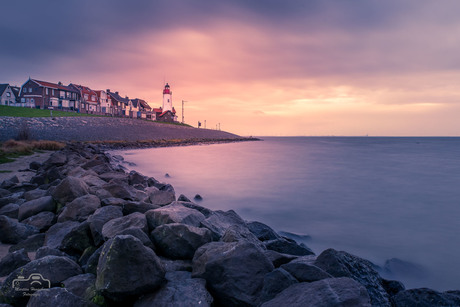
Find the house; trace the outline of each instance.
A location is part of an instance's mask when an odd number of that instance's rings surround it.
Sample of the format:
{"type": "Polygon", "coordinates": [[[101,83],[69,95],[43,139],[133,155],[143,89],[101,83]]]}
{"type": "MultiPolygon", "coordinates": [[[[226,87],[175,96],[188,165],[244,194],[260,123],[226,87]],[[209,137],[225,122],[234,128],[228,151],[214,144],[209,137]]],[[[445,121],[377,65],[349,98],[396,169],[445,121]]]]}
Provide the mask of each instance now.
{"type": "Polygon", "coordinates": [[[102,90],[96,90],[97,99],[99,103],[100,107],[100,112],[104,114],[107,114],[114,115],[114,109],[111,103],[111,99],[109,102],[108,96],[106,91],[102,90]]]}
{"type": "Polygon", "coordinates": [[[79,92],[81,97],[81,103],[80,112],[85,113],[99,113],[101,112],[99,103],[98,102],[97,95],[95,91],[86,86],[71,83],[70,85],[68,86],[74,90],[79,92]]]}
{"type": "Polygon", "coordinates": [[[147,119],[151,119],[152,115],[151,108],[146,101],[145,101],[141,99],[138,98],[130,100],[132,101],[132,103],[133,107],[137,107],[137,118],[147,119]]]}
{"type": "Polygon", "coordinates": [[[63,110],[76,111],[80,110],[80,93],[72,88],[64,85],[60,82],[58,84],[29,78],[22,86],[19,95],[20,105],[26,107],[33,107],[43,109],[51,107],[63,110]]]}
{"type": "Polygon", "coordinates": [[[13,87],[8,84],[0,84],[0,105],[8,105],[12,106],[16,105],[16,99],[17,97],[15,93],[14,87],[13,87]]]}
{"type": "Polygon", "coordinates": [[[116,111],[115,110],[115,115],[118,116],[128,116],[129,114],[129,105],[130,101],[128,97],[122,98],[119,94],[119,92],[111,92],[108,88],[107,93],[109,97],[110,95],[110,100],[116,111]]]}

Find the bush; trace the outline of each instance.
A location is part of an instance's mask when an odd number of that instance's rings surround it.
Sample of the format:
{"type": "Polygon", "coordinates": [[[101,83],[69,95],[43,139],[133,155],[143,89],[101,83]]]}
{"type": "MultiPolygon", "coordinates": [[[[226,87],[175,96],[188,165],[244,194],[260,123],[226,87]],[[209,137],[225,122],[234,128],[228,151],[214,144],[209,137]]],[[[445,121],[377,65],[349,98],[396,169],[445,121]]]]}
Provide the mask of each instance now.
{"type": "Polygon", "coordinates": [[[20,128],[19,132],[16,138],[16,140],[29,140],[31,139],[31,135],[29,127],[26,121],[23,121],[20,128]]]}

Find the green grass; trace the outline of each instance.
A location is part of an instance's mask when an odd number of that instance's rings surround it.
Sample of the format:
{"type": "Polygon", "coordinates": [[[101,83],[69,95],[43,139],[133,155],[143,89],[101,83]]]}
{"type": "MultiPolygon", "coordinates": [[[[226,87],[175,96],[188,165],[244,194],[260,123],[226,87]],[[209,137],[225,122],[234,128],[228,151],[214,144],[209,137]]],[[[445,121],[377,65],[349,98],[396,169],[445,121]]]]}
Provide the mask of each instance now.
{"type": "Polygon", "coordinates": [[[13,171],[9,170],[0,170],[0,173],[10,173],[13,171]]]}
{"type": "MultiPolygon", "coordinates": [[[[20,107],[6,106],[0,105],[0,116],[21,117],[51,117],[50,110],[46,110],[30,108],[20,107]]],[[[96,116],[98,115],[80,113],[60,111],[54,110],[52,111],[53,117],[62,117],[85,116],[96,116]]]]}

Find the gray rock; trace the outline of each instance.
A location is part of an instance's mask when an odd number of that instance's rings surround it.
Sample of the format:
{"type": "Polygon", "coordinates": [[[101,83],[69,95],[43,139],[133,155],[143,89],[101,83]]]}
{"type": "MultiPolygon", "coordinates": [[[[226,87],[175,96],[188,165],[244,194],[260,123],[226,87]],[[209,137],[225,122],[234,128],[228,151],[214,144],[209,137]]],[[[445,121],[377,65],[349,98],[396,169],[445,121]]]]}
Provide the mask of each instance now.
{"type": "Polygon", "coordinates": [[[149,248],[144,246],[139,240],[129,235],[120,235],[111,239],[105,243],[100,256],[97,270],[96,289],[106,297],[115,301],[121,301],[148,293],[160,287],[164,282],[165,271],[158,256],[149,248]]]}
{"type": "Polygon", "coordinates": [[[16,269],[30,262],[30,260],[27,253],[24,248],[19,250],[11,253],[9,253],[0,260],[0,276],[4,276],[8,275],[16,269]]]}
{"type": "Polygon", "coordinates": [[[154,189],[153,191],[152,189],[148,195],[151,203],[155,205],[164,206],[170,204],[176,200],[174,190],[162,190],[154,189]]]}
{"type": "Polygon", "coordinates": [[[60,166],[64,165],[67,161],[67,156],[63,153],[58,151],[58,152],[53,153],[43,164],[43,165],[45,168],[49,168],[53,166],[60,166]]]}
{"type": "Polygon", "coordinates": [[[47,191],[46,190],[38,189],[33,189],[35,190],[28,191],[24,193],[23,197],[24,197],[26,201],[30,201],[36,199],[46,196],[47,191]]]}
{"type": "Polygon", "coordinates": [[[36,161],[31,161],[33,162],[29,163],[29,169],[36,170],[38,170],[42,165],[42,164],[36,161]]]}
{"type": "Polygon", "coordinates": [[[103,243],[102,231],[104,224],[113,219],[119,218],[123,216],[121,207],[113,206],[108,206],[97,209],[87,220],[89,224],[92,237],[94,242],[97,246],[103,243]]]}
{"type": "Polygon", "coordinates": [[[277,268],[271,272],[267,273],[264,278],[262,291],[261,292],[260,301],[265,302],[273,299],[276,295],[295,283],[298,283],[298,280],[282,268],[277,268]]]}
{"type": "Polygon", "coordinates": [[[89,273],[85,273],[87,274],[82,274],[71,277],[62,282],[66,289],[73,294],[82,298],[86,300],[90,300],[95,294],[95,289],[96,275],[89,273]]]}
{"type": "Polygon", "coordinates": [[[201,226],[207,228],[212,232],[214,240],[219,240],[224,234],[227,229],[233,225],[237,225],[246,226],[246,224],[242,218],[232,210],[230,210],[225,212],[219,210],[215,211],[203,221],[201,222],[201,226]]]}
{"type": "Polygon", "coordinates": [[[37,214],[28,218],[23,220],[22,223],[36,227],[40,232],[45,231],[51,227],[56,221],[56,216],[53,212],[45,211],[37,214]]]}
{"type": "Polygon", "coordinates": [[[38,229],[32,226],[20,223],[16,220],[3,215],[0,218],[0,242],[8,244],[15,244],[21,241],[34,234],[38,233],[38,229]]]}
{"type": "Polygon", "coordinates": [[[337,251],[333,249],[327,249],[320,254],[314,264],[335,277],[348,277],[357,281],[366,288],[370,296],[372,305],[379,306],[390,306],[389,296],[382,285],[382,279],[375,269],[373,264],[371,262],[342,251],[337,251]]]}
{"type": "Polygon", "coordinates": [[[86,262],[82,267],[85,273],[90,273],[96,275],[97,273],[97,268],[99,260],[100,255],[102,251],[103,246],[101,246],[90,256],[86,262]]]}
{"type": "Polygon", "coordinates": [[[92,245],[91,235],[88,222],[79,223],[74,221],[67,221],[62,223],[58,223],[52,226],[47,232],[45,238],[45,245],[51,248],[59,249],[71,255],[78,255],[82,253],[86,248],[92,245]]]}
{"type": "Polygon", "coordinates": [[[106,198],[103,198],[101,201],[101,205],[104,206],[117,206],[121,208],[123,208],[125,204],[129,202],[129,201],[120,198],[112,197],[110,193],[110,197],[106,198]]]}
{"type": "Polygon", "coordinates": [[[190,260],[172,260],[167,258],[161,257],[160,256],[161,261],[166,272],[179,271],[183,271],[192,272],[192,261],[190,260]]]}
{"type": "Polygon", "coordinates": [[[105,184],[102,188],[108,191],[113,197],[122,199],[127,200],[132,200],[134,199],[127,185],[126,184],[116,183],[110,182],[112,183],[105,184]]]}
{"type": "Polygon", "coordinates": [[[11,194],[11,192],[5,189],[1,188],[0,189],[0,198],[3,198],[11,194]]]}
{"type": "Polygon", "coordinates": [[[29,217],[37,214],[44,211],[54,212],[56,209],[56,205],[52,197],[50,196],[45,196],[40,198],[29,201],[22,204],[19,208],[18,217],[19,221],[21,221],[29,217]]]}
{"type": "Polygon", "coordinates": [[[192,201],[184,195],[182,194],[178,197],[177,201],[182,202],[187,202],[191,203],[192,201]]]}
{"type": "Polygon", "coordinates": [[[297,258],[299,256],[285,254],[279,253],[275,251],[269,250],[265,250],[264,252],[268,259],[273,263],[274,267],[278,268],[279,267],[282,265],[287,263],[297,258]]]}
{"type": "Polygon", "coordinates": [[[82,307],[97,306],[92,304],[80,297],[75,295],[66,289],[62,288],[54,287],[56,288],[44,289],[36,292],[30,299],[27,305],[29,307],[44,307],[55,306],[82,307]]]}
{"type": "Polygon", "coordinates": [[[179,202],[173,202],[172,204],[162,207],[158,209],[150,210],[145,213],[148,222],[149,228],[153,230],[155,228],[159,226],[164,224],[175,223],[179,223],[186,224],[192,226],[198,227],[205,218],[203,214],[196,210],[185,207],[179,202]]]}
{"type": "Polygon", "coordinates": [[[263,304],[264,307],[279,306],[367,306],[371,306],[368,294],[365,288],[357,282],[349,278],[331,278],[309,283],[300,283],[292,285],[280,293],[273,299],[263,304]]]}
{"type": "Polygon", "coordinates": [[[209,209],[189,201],[178,200],[178,203],[182,204],[185,207],[196,210],[200,212],[207,218],[213,213],[213,211],[209,209]]]}
{"type": "Polygon", "coordinates": [[[66,205],[61,213],[58,217],[57,222],[64,222],[70,220],[77,221],[81,222],[85,220],[92,214],[101,206],[101,202],[97,196],[88,194],[75,199],[71,202],[66,205]]]}
{"type": "Polygon", "coordinates": [[[99,176],[91,175],[87,175],[83,177],[82,178],[82,179],[87,185],[91,187],[92,186],[101,187],[106,184],[106,182],[98,177],[99,176]]]}
{"type": "Polygon", "coordinates": [[[314,265],[303,262],[290,262],[280,267],[288,272],[300,282],[311,282],[321,280],[321,279],[332,278],[332,275],[325,272],[325,271],[314,265]]]}
{"type": "Polygon", "coordinates": [[[159,252],[169,258],[174,259],[192,259],[197,249],[201,246],[212,241],[211,233],[208,229],[200,228],[184,224],[176,223],[165,224],[158,227],[152,231],[151,236],[159,252]]]}
{"type": "Polygon", "coordinates": [[[136,238],[140,240],[144,245],[150,248],[155,251],[156,251],[156,249],[153,243],[147,234],[142,230],[139,228],[131,227],[123,230],[118,234],[121,235],[131,235],[136,238]]]}
{"type": "Polygon", "coordinates": [[[393,296],[402,291],[405,290],[405,287],[402,282],[394,280],[390,280],[382,279],[382,285],[383,287],[390,296],[393,296]]]}
{"type": "Polygon", "coordinates": [[[117,180],[128,183],[128,175],[126,174],[127,173],[121,172],[108,171],[103,173],[98,173],[100,178],[107,182],[109,182],[112,180],[117,180]]]}
{"type": "Polygon", "coordinates": [[[150,210],[152,210],[160,208],[160,206],[154,205],[150,203],[142,202],[137,202],[127,201],[123,206],[123,214],[126,215],[136,212],[144,213],[150,210]]]}
{"type": "Polygon", "coordinates": [[[264,241],[273,240],[281,238],[272,228],[260,222],[254,221],[252,221],[247,223],[248,228],[260,241],[264,241]]]}
{"type": "Polygon", "coordinates": [[[129,174],[128,181],[130,185],[140,184],[143,185],[147,186],[148,185],[147,181],[147,177],[135,171],[131,171],[129,174]]]}
{"type": "Polygon", "coordinates": [[[438,292],[431,289],[423,288],[419,289],[411,289],[402,291],[392,297],[391,301],[395,307],[410,307],[415,306],[420,307],[443,306],[460,306],[460,295],[455,293],[447,292],[438,292]]]}
{"type": "Polygon", "coordinates": [[[213,296],[217,304],[224,305],[258,305],[265,275],[274,269],[273,265],[264,254],[261,248],[251,243],[243,241],[229,243],[219,242],[212,242],[204,245],[197,250],[192,261],[193,265],[192,277],[205,278],[209,290],[213,296]]]}
{"type": "Polygon", "coordinates": [[[125,229],[130,228],[140,228],[143,232],[148,233],[147,219],[146,219],[145,215],[141,213],[136,212],[129,215],[114,219],[111,220],[104,224],[102,231],[103,240],[107,240],[115,236],[120,233],[125,229]]]}
{"type": "Polygon", "coordinates": [[[281,253],[300,256],[310,255],[314,255],[314,252],[309,248],[303,244],[298,244],[294,241],[284,239],[286,238],[281,238],[279,239],[272,240],[266,241],[264,241],[264,245],[265,245],[267,249],[276,251],[281,253]]]}
{"type": "Polygon", "coordinates": [[[189,272],[172,272],[165,274],[168,282],[156,292],[143,297],[134,304],[134,307],[165,306],[189,307],[196,306],[212,306],[213,298],[205,288],[206,281],[198,278],[191,278],[189,272]]]}
{"type": "Polygon", "coordinates": [[[25,249],[28,252],[33,252],[43,246],[45,237],[45,234],[41,233],[33,235],[32,235],[26,239],[21,241],[15,245],[14,245],[9,248],[9,252],[13,252],[21,249],[25,249]]]}
{"type": "Polygon", "coordinates": [[[225,242],[235,242],[243,240],[260,246],[261,248],[265,249],[264,245],[262,243],[246,226],[247,225],[233,225],[228,228],[227,229],[221,238],[220,241],[225,242]]]}
{"type": "Polygon", "coordinates": [[[11,218],[16,219],[18,218],[19,206],[20,205],[12,203],[4,206],[0,209],[0,215],[3,215],[11,218]]]}
{"type": "Polygon", "coordinates": [[[44,247],[40,247],[36,252],[35,259],[38,259],[43,258],[47,256],[54,256],[67,257],[72,259],[73,260],[71,256],[60,250],[48,247],[49,246],[42,246],[44,247]]]}
{"type": "Polygon", "coordinates": [[[57,249],[61,246],[62,242],[66,236],[67,235],[74,229],[78,227],[81,223],[74,221],[67,221],[62,223],[58,223],[54,225],[46,232],[45,237],[45,242],[44,244],[50,248],[57,249]]]}
{"type": "Polygon", "coordinates": [[[61,204],[66,204],[72,201],[77,198],[85,195],[89,193],[87,184],[83,180],[79,178],[68,176],[58,184],[52,193],[52,197],[61,204]]]}

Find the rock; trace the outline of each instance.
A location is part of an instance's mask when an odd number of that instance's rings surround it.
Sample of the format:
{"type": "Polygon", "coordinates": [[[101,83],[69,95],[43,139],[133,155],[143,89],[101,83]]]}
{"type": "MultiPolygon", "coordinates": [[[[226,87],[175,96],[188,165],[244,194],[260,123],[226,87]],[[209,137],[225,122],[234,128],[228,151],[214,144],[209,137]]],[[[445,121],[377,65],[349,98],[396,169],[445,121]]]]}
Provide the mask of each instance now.
{"type": "Polygon", "coordinates": [[[27,305],[29,307],[35,307],[58,306],[87,307],[91,306],[95,306],[87,301],[80,297],[75,295],[66,289],[62,288],[54,287],[56,288],[44,289],[36,292],[30,299],[27,305]]]}
{"type": "Polygon", "coordinates": [[[0,242],[8,244],[15,244],[21,241],[34,234],[38,233],[38,229],[32,226],[24,224],[17,222],[17,220],[8,217],[3,215],[0,218],[0,242]]]}
{"type": "Polygon", "coordinates": [[[82,267],[85,273],[91,273],[95,275],[97,274],[97,267],[100,255],[102,251],[103,246],[101,246],[95,251],[93,253],[88,259],[85,264],[82,265],[82,267]]]}
{"type": "Polygon", "coordinates": [[[90,187],[92,186],[101,187],[106,184],[106,182],[98,177],[99,176],[91,175],[87,175],[82,177],[82,180],[90,187]]]}
{"type": "Polygon", "coordinates": [[[104,224],[113,219],[119,218],[123,216],[121,207],[113,206],[108,206],[97,209],[94,214],[89,217],[87,221],[89,222],[90,229],[94,243],[98,246],[103,243],[102,231],[104,224]]]}
{"type": "Polygon", "coordinates": [[[246,226],[246,224],[242,218],[232,210],[224,212],[225,211],[216,210],[211,215],[201,222],[201,226],[207,228],[212,232],[214,240],[219,240],[224,234],[227,229],[228,228],[233,225],[239,225],[246,226]]]}
{"type": "Polygon", "coordinates": [[[207,286],[216,301],[216,304],[227,305],[257,305],[262,288],[265,275],[274,269],[273,265],[265,256],[261,248],[249,242],[240,241],[231,243],[217,242],[212,242],[204,245],[197,250],[192,261],[193,266],[192,277],[203,278],[207,281],[207,286]]]}
{"type": "Polygon", "coordinates": [[[43,165],[40,163],[35,161],[31,161],[33,162],[29,163],[29,169],[36,170],[37,170],[43,165]]]}
{"type": "Polygon", "coordinates": [[[61,213],[58,217],[57,222],[64,222],[70,220],[81,222],[85,220],[92,214],[101,206],[101,202],[97,196],[88,194],[75,199],[71,202],[66,205],[61,213]]]}
{"type": "Polygon", "coordinates": [[[35,259],[38,259],[43,258],[47,256],[54,256],[67,257],[72,259],[73,260],[71,256],[60,250],[48,247],[49,246],[42,246],[44,247],[40,247],[36,252],[35,259]]]}
{"type": "Polygon", "coordinates": [[[71,255],[79,255],[88,247],[92,245],[91,235],[88,222],[79,223],[74,221],[67,221],[62,223],[58,223],[52,226],[47,232],[45,238],[45,245],[51,248],[59,249],[71,255]]]}
{"type": "Polygon", "coordinates": [[[46,231],[48,229],[56,222],[56,216],[53,212],[45,211],[37,214],[28,218],[23,220],[22,223],[36,227],[40,232],[46,231]]]}
{"type": "Polygon", "coordinates": [[[11,253],[9,253],[0,260],[0,276],[4,276],[8,275],[16,269],[30,262],[30,260],[27,253],[24,248],[19,250],[11,253]]]}
{"type": "Polygon", "coordinates": [[[11,218],[16,219],[18,218],[19,206],[20,205],[12,203],[4,206],[0,209],[0,215],[3,215],[11,218]]]}
{"type": "Polygon", "coordinates": [[[25,192],[23,196],[26,201],[30,201],[36,199],[46,196],[47,191],[45,190],[39,189],[35,189],[30,191],[25,192]]]}
{"type": "Polygon", "coordinates": [[[49,168],[53,166],[60,166],[64,165],[67,161],[67,156],[63,153],[58,151],[58,152],[53,153],[43,164],[43,165],[45,168],[49,168]]]}
{"type": "Polygon", "coordinates": [[[152,210],[160,208],[160,206],[154,205],[150,203],[142,202],[137,202],[127,201],[123,206],[123,214],[126,215],[136,212],[144,213],[150,210],[152,210]]]}
{"type": "Polygon", "coordinates": [[[18,183],[19,183],[19,180],[17,176],[15,175],[10,178],[5,180],[0,184],[0,188],[5,189],[9,189],[11,188],[18,183]]]}
{"type": "Polygon", "coordinates": [[[101,205],[104,206],[117,206],[121,208],[123,208],[126,203],[128,203],[128,201],[120,198],[112,197],[110,193],[110,197],[102,199],[101,201],[101,205]]]}
{"type": "Polygon", "coordinates": [[[104,189],[108,191],[113,197],[122,199],[127,200],[133,200],[133,198],[129,190],[126,185],[118,183],[108,183],[101,187],[104,189]]]}
{"type": "Polygon", "coordinates": [[[194,200],[197,201],[202,201],[203,199],[203,197],[199,194],[197,194],[194,196],[194,200]]]}
{"type": "Polygon", "coordinates": [[[136,238],[140,240],[144,245],[150,248],[155,251],[156,251],[156,249],[153,243],[147,234],[142,230],[139,228],[131,227],[123,230],[118,234],[121,235],[131,235],[136,238]]]}
{"type": "Polygon", "coordinates": [[[18,194],[14,193],[16,194],[11,194],[8,196],[1,198],[0,199],[0,208],[11,203],[20,204],[21,204],[21,200],[20,197],[21,197],[20,193],[18,194]]]}
{"type": "Polygon", "coordinates": [[[278,234],[286,238],[288,238],[297,241],[307,241],[311,240],[311,236],[308,235],[298,234],[293,233],[284,231],[279,231],[278,234]]]}
{"type": "MultiPolygon", "coordinates": [[[[82,273],[80,267],[73,261],[67,257],[51,256],[47,256],[33,261],[32,261],[12,272],[5,280],[0,290],[6,299],[13,300],[20,300],[24,298],[23,291],[16,291],[13,282],[16,279],[26,279],[30,278],[32,274],[38,274],[43,285],[47,284],[52,287],[56,286],[60,286],[60,283],[68,278],[82,273]]],[[[22,281],[20,287],[26,287],[30,286],[30,281],[22,281]]],[[[30,293],[30,291],[25,291],[26,293],[30,293]]]]}
{"type": "Polygon", "coordinates": [[[382,285],[383,287],[390,296],[393,296],[402,291],[405,290],[405,286],[399,281],[394,280],[390,280],[382,279],[382,285]]]}
{"type": "Polygon", "coordinates": [[[48,170],[46,171],[45,178],[45,183],[49,183],[59,179],[60,180],[62,180],[64,177],[57,167],[55,165],[48,170]]]}
{"type": "Polygon", "coordinates": [[[178,197],[177,201],[182,202],[191,202],[191,200],[184,195],[182,194],[178,197]]]}
{"type": "Polygon", "coordinates": [[[166,274],[168,282],[156,292],[143,297],[134,304],[134,307],[165,306],[179,306],[183,307],[202,306],[212,306],[213,302],[213,298],[205,288],[206,281],[202,279],[196,278],[192,279],[189,272],[170,272],[166,274]]]}
{"type": "Polygon", "coordinates": [[[108,182],[109,182],[112,180],[117,180],[121,182],[125,182],[128,183],[128,176],[126,173],[122,172],[107,171],[103,173],[98,173],[100,178],[105,181],[108,182]]]}
{"type": "Polygon", "coordinates": [[[183,271],[192,272],[192,261],[190,260],[172,260],[167,258],[161,257],[160,256],[161,261],[166,272],[179,271],[183,271]]]}
{"type": "Polygon", "coordinates": [[[129,215],[114,219],[111,220],[104,224],[102,231],[102,235],[104,240],[108,240],[108,239],[112,238],[124,230],[128,228],[138,228],[147,234],[148,232],[147,220],[144,214],[136,212],[129,215]]]}
{"type": "Polygon", "coordinates": [[[0,198],[3,198],[11,194],[11,192],[5,189],[1,188],[0,189],[0,198]]]}
{"type": "Polygon", "coordinates": [[[157,227],[152,231],[151,236],[159,252],[169,258],[174,259],[192,259],[197,249],[201,246],[212,241],[211,233],[208,229],[200,228],[184,224],[176,223],[166,224],[157,227]]]}
{"type": "Polygon", "coordinates": [[[392,277],[397,279],[401,278],[408,279],[406,278],[418,279],[422,279],[427,277],[428,273],[424,267],[418,264],[406,261],[397,258],[393,258],[386,261],[384,265],[384,272],[392,277]]]}
{"type": "Polygon", "coordinates": [[[279,239],[281,238],[273,229],[266,225],[260,222],[255,221],[247,222],[247,226],[250,231],[261,241],[265,241],[279,239]]]}
{"type": "Polygon", "coordinates": [[[390,306],[389,296],[382,285],[382,279],[375,269],[373,264],[371,262],[342,251],[337,251],[333,249],[327,249],[320,254],[314,264],[335,277],[348,277],[357,281],[367,289],[372,305],[385,306],[390,306]]]}
{"type": "Polygon", "coordinates": [[[71,277],[62,282],[66,289],[73,294],[82,298],[86,300],[90,300],[94,297],[95,293],[95,289],[96,275],[89,273],[85,273],[87,274],[82,274],[71,277]]]}
{"type": "Polygon", "coordinates": [[[264,240],[264,245],[265,245],[267,249],[277,251],[277,252],[287,254],[301,256],[310,255],[314,255],[314,252],[303,244],[301,243],[300,245],[293,241],[286,240],[285,238],[282,238],[273,240],[265,241],[264,240]]]}
{"type": "Polygon", "coordinates": [[[174,190],[161,190],[155,189],[150,191],[149,196],[150,202],[155,205],[164,206],[170,204],[176,200],[174,190]]]}
{"type": "Polygon", "coordinates": [[[153,229],[159,226],[164,224],[175,223],[180,223],[185,224],[196,227],[200,226],[201,221],[204,221],[205,218],[203,214],[196,210],[185,207],[180,203],[174,201],[172,204],[162,207],[158,209],[150,210],[145,213],[148,223],[150,229],[153,229]]]}
{"type": "Polygon", "coordinates": [[[177,202],[185,207],[199,211],[201,213],[207,218],[212,214],[213,214],[213,211],[209,209],[196,204],[192,202],[180,201],[177,202]]]}
{"type": "Polygon", "coordinates": [[[45,238],[45,234],[42,233],[38,234],[32,235],[26,239],[19,242],[18,244],[14,245],[9,248],[9,252],[13,252],[21,249],[25,249],[28,252],[33,252],[43,246],[45,238]]]}
{"type": "Polygon", "coordinates": [[[410,307],[415,306],[420,307],[443,306],[460,306],[460,295],[454,294],[455,293],[444,292],[444,293],[435,291],[431,289],[423,288],[419,289],[411,289],[402,291],[392,297],[391,301],[395,307],[410,307]]]}
{"type": "Polygon", "coordinates": [[[284,264],[289,262],[297,258],[299,256],[285,254],[279,253],[275,251],[269,250],[265,250],[264,252],[268,259],[271,261],[275,268],[277,268],[284,264]]]}
{"type": "Polygon", "coordinates": [[[129,235],[120,235],[111,239],[105,243],[100,256],[97,270],[96,289],[104,296],[114,301],[123,301],[127,299],[151,292],[160,287],[164,282],[165,271],[158,256],[149,248],[145,247],[139,240],[129,235]]]}
{"type": "Polygon", "coordinates": [[[68,176],[60,183],[56,187],[52,193],[52,197],[61,204],[65,204],[72,201],[77,198],[85,195],[89,193],[88,191],[88,187],[82,179],[74,177],[68,176]]]}
{"type": "Polygon", "coordinates": [[[257,237],[251,232],[249,230],[246,226],[247,225],[231,225],[225,232],[221,238],[220,241],[225,242],[235,242],[243,240],[244,241],[250,242],[261,247],[262,249],[266,249],[265,248],[261,241],[257,239],[257,237]]]}
{"type": "Polygon", "coordinates": [[[146,177],[139,173],[135,171],[131,171],[129,174],[128,179],[129,185],[141,184],[142,185],[146,186],[148,185],[147,181],[147,177],[146,177]]]}
{"type": "Polygon", "coordinates": [[[323,270],[316,266],[303,262],[298,262],[294,261],[289,263],[281,265],[281,268],[288,272],[300,282],[311,282],[321,280],[321,279],[332,278],[332,276],[323,270]]]}
{"type": "Polygon", "coordinates": [[[353,279],[341,277],[343,278],[331,278],[309,283],[302,283],[294,284],[289,287],[276,296],[275,298],[261,305],[264,307],[279,306],[367,306],[371,306],[368,294],[365,288],[353,279]]]}
{"type": "Polygon", "coordinates": [[[29,201],[22,204],[19,208],[18,217],[19,221],[21,221],[29,217],[37,214],[44,211],[54,212],[56,209],[56,205],[51,196],[45,196],[40,198],[29,201]]]}
{"type": "Polygon", "coordinates": [[[299,282],[294,277],[282,268],[278,268],[266,274],[264,278],[262,291],[261,292],[260,301],[264,302],[268,301],[272,299],[279,293],[290,286],[299,282]]]}

